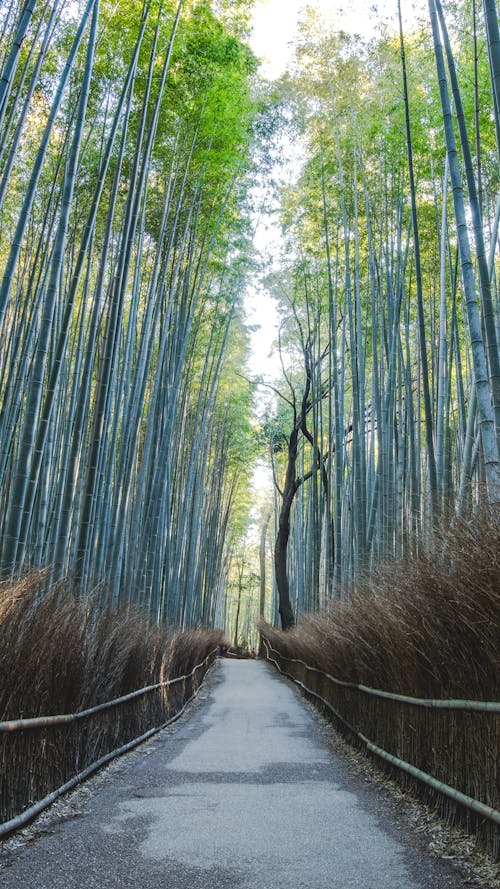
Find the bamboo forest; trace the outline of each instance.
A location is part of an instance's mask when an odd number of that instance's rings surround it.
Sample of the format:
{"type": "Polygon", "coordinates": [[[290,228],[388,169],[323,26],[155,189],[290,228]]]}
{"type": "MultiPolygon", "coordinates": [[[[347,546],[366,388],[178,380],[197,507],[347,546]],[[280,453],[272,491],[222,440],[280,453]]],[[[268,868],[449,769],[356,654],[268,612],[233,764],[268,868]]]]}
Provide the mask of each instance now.
{"type": "Polygon", "coordinates": [[[399,3],[397,29],[381,25],[370,39],[324,27],[312,8],[304,12],[290,69],[274,81],[262,79],[250,42],[252,2],[27,2],[2,4],[0,111],[1,412],[0,417],[1,562],[4,579],[46,567],[53,581],[69,574],[82,594],[101,585],[112,604],[137,603],[155,619],[184,627],[234,624],[238,600],[248,633],[260,614],[291,626],[299,613],[323,607],[384,558],[409,559],[422,537],[444,518],[471,517],[481,504],[499,502],[500,401],[498,242],[500,44],[495,2],[429,2],[428,14],[406,29],[404,4],[399,3]],[[266,290],[277,311],[274,377],[249,373],[248,301],[255,289],[266,290]],[[281,239],[272,256],[252,243],[252,230],[267,200],[281,223],[281,239]],[[265,493],[252,487],[255,466],[272,466],[265,493]],[[297,142],[303,146],[285,183],[279,173],[297,142]]]}
{"type": "MultiPolygon", "coordinates": [[[[267,700],[280,716],[287,675],[341,734],[432,806],[448,824],[460,823],[492,863],[500,855],[498,761],[500,730],[500,33],[496,0],[383,0],[379,3],[284,0],[0,0],[0,844],[84,778],[179,719],[202,686],[206,689],[178,726],[193,725],[212,694],[234,695],[217,714],[207,771],[243,773],[242,760],[311,763],[313,746],[280,753],[282,737],[260,743],[272,721],[260,723],[267,700]],[[235,748],[224,720],[234,714],[235,748]]],[[[498,869],[481,883],[421,877],[386,883],[384,877],[308,877],[297,862],[296,877],[264,878],[163,882],[125,875],[108,886],[341,887],[500,887],[498,869]]],[[[38,889],[102,884],[80,876],[34,881],[1,864],[0,883],[38,889]]],[[[293,699],[278,731],[302,723],[293,699]]],[[[300,861],[319,862],[331,839],[300,861]]],[[[232,811],[229,782],[229,803],[209,802],[209,811],[232,811]]],[[[184,752],[175,768],[189,772],[193,762],[184,752]]],[[[235,842],[243,860],[250,827],[235,842]]],[[[251,796],[234,804],[251,818],[251,796]]],[[[283,801],[284,812],[308,807],[283,801]]]]}

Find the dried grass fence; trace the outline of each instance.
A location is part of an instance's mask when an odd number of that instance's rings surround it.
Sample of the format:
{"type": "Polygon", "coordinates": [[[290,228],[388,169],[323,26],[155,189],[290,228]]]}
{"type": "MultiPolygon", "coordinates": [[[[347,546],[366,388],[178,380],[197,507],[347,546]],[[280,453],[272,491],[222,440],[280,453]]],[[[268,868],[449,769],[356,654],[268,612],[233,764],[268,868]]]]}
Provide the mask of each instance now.
{"type": "Polygon", "coordinates": [[[441,812],[449,821],[460,819],[471,833],[477,834],[493,857],[499,858],[500,816],[498,770],[498,751],[500,747],[500,703],[450,700],[415,699],[343,682],[297,659],[288,657],[272,647],[267,639],[262,637],[266,656],[282,674],[290,678],[332,718],[341,730],[397,773],[405,785],[410,785],[430,802],[438,804],[441,812]]]}
{"type": "Polygon", "coordinates": [[[100,611],[95,602],[77,600],[66,588],[52,588],[40,596],[40,574],[0,590],[0,795],[0,838],[21,827],[65,792],[117,756],[128,751],[179,717],[196,692],[215,657],[222,634],[216,631],[193,630],[173,633],[153,626],[138,615],[100,611]]]}
{"type": "Polygon", "coordinates": [[[349,600],[334,602],[328,612],[302,617],[297,627],[285,633],[263,624],[261,629],[276,665],[309,693],[348,737],[378,756],[388,769],[439,809],[449,822],[460,821],[497,860],[500,854],[500,521],[495,511],[475,515],[473,522],[457,522],[430,545],[419,547],[418,556],[401,564],[392,563],[351,593],[349,600]]]}

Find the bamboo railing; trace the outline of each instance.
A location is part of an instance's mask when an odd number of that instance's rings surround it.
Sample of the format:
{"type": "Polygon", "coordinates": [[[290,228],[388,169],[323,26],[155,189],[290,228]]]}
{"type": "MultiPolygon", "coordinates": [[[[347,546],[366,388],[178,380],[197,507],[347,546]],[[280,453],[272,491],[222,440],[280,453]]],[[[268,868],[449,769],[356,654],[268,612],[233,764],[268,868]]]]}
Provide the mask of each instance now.
{"type": "Polygon", "coordinates": [[[72,789],[107,763],[132,749],[178,719],[196,695],[203,679],[216,657],[217,649],[213,650],[187,674],[144,687],[128,694],[75,713],[4,721],[0,725],[0,839],[25,825],[65,793],[72,789]]]}
{"type": "Polygon", "coordinates": [[[341,680],[299,659],[282,655],[263,635],[262,640],[267,660],[321,705],[343,731],[401,776],[404,783],[420,786],[420,794],[437,804],[447,819],[464,821],[468,829],[479,836],[494,857],[498,857],[500,850],[500,801],[499,796],[500,702],[416,698],[341,680]]]}

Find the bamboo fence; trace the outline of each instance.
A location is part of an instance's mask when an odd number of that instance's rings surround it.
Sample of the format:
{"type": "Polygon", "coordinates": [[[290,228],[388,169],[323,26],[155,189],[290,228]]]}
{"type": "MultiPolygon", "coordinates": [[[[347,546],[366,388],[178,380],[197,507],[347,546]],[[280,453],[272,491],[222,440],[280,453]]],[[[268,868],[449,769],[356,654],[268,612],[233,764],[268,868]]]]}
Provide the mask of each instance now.
{"type": "Polygon", "coordinates": [[[216,657],[217,649],[213,650],[187,674],[144,687],[133,692],[76,713],[5,721],[0,724],[0,838],[4,837],[28,823],[58,798],[113,759],[129,751],[180,717],[187,705],[196,695],[203,679],[216,657]]]}
{"type": "Polygon", "coordinates": [[[276,649],[263,637],[265,656],[281,673],[289,678],[317,703],[345,734],[383,762],[404,785],[412,787],[429,802],[438,806],[442,814],[450,822],[459,821],[484,844],[488,852],[497,860],[500,853],[500,792],[498,752],[500,748],[500,702],[417,698],[343,681],[299,659],[287,657],[276,649]]]}

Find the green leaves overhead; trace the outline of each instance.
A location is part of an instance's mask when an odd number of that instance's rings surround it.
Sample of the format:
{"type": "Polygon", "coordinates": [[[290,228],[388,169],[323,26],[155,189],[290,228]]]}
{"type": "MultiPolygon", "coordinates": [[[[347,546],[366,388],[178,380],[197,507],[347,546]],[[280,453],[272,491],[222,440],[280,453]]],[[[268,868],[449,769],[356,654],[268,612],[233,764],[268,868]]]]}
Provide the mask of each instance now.
{"type": "MultiPolygon", "coordinates": [[[[497,136],[499,119],[493,100],[494,58],[479,3],[474,23],[471,3],[432,3],[440,13],[434,41],[429,20],[409,31],[403,23],[403,39],[383,28],[369,42],[326,28],[311,10],[305,13],[293,70],[282,79],[282,97],[302,141],[305,160],[294,183],[282,188],[281,216],[285,243],[279,281],[289,313],[281,338],[289,349],[294,333],[299,346],[286,383],[293,386],[304,343],[313,343],[314,360],[323,359],[323,368],[315,381],[317,407],[309,417],[312,440],[321,453],[328,484],[320,484],[321,459],[308,485],[301,484],[291,524],[288,566],[293,610],[298,611],[326,603],[382,557],[408,557],[420,534],[454,511],[471,511],[486,491],[492,502],[498,501],[498,343],[500,319],[497,278],[499,169],[497,136]],[[453,94],[453,108],[443,100],[446,89],[453,94]],[[446,29],[450,35],[445,57],[439,42],[446,44],[446,29]]],[[[280,479],[283,422],[279,411],[268,428],[280,479]]],[[[298,455],[304,479],[311,470],[309,438],[298,455]]],[[[486,3],[492,33],[497,31],[494,4],[486,3]]]]}
{"type": "MultiPolygon", "coordinates": [[[[5,185],[0,247],[5,315],[0,335],[2,345],[0,433],[0,539],[4,574],[16,573],[33,565],[50,564],[55,575],[71,571],[83,590],[104,581],[112,601],[136,599],[158,619],[166,617],[178,623],[211,622],[219,605],[228,523],[238,486],[246,483],[250,466],[247,387],[232,386],[235,364],[242,363],[247,345],[239,307],[249,245],[242,217],[256,104],[251,96],[254,57],[241,40],[247,26],[247,3],[231,9],[209,2],[90,2],[82,7],[48,4],[29,21],[16,70],[9,81],[0,144],[0,180],[5,185]]],[[[0,59],[7,59],[17,30],[17,5],[0,47],[0,59]]]]}

